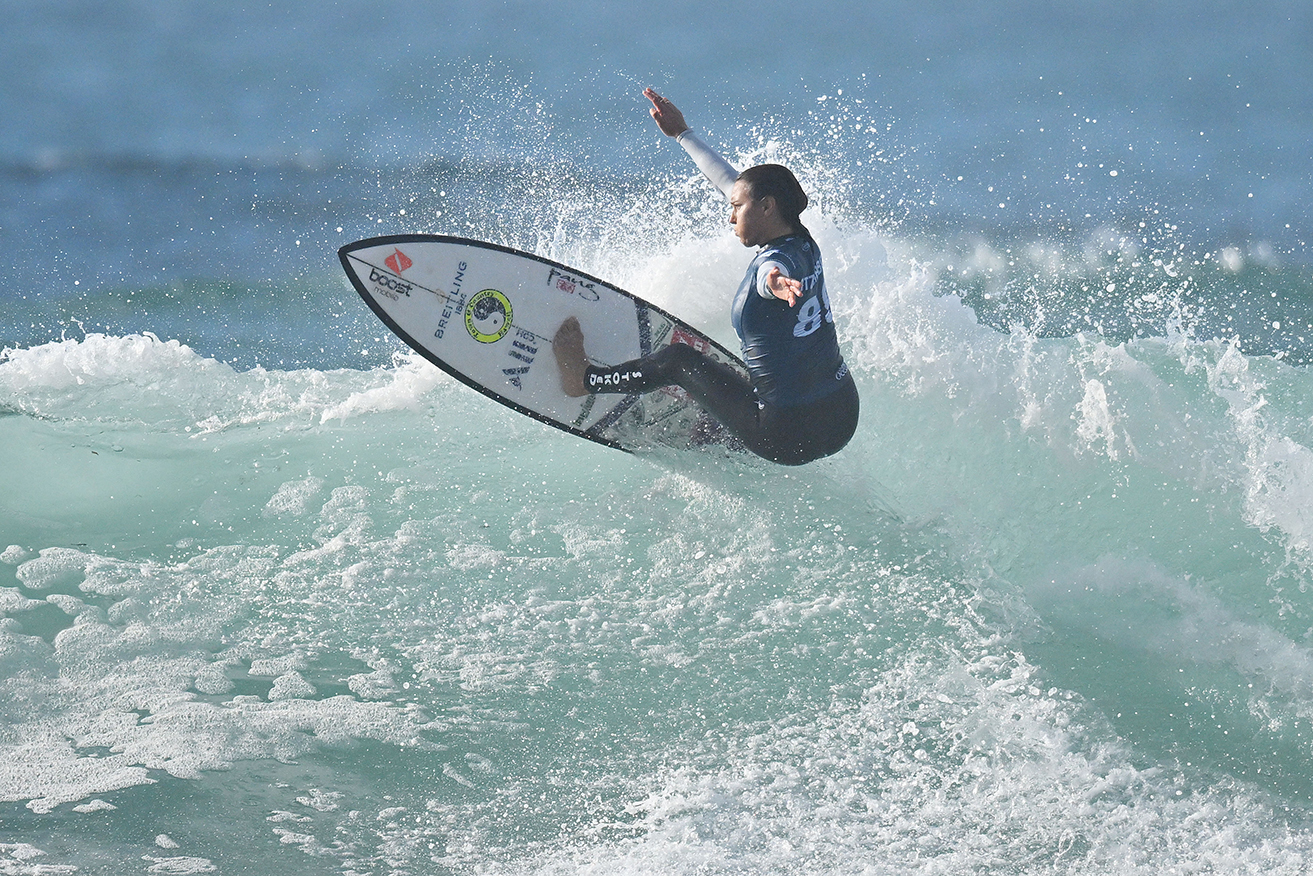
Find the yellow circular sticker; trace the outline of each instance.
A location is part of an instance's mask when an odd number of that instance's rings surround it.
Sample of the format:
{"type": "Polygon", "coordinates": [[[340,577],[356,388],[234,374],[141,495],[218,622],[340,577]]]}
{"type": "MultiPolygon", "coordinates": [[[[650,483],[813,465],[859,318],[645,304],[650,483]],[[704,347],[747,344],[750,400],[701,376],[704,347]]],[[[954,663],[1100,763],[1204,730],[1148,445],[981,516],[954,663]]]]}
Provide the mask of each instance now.
{"type": "Polygon", "coordinates": [[[510,329],[512,322],[512,307],[507,297],[500,291],[493,289],[484,289],[471,298],[465,310],[465,323],[470,336],[482,343],[494,343],[506,335],[510,329]]]}

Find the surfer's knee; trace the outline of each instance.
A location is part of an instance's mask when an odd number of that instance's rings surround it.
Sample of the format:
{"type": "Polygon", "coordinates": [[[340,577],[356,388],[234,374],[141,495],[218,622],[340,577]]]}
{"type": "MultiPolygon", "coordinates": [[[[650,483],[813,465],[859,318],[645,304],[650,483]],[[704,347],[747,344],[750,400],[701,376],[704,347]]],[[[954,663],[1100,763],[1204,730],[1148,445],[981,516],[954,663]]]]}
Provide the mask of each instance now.
{"type": "Polygon", "coordinates": [[[682,343],[672,343],[656,354],[655,358],[659,360],[663,368],[668,369],[672,368],[684,369],[704,358],[702,354],[689,345],[682,343]]]}

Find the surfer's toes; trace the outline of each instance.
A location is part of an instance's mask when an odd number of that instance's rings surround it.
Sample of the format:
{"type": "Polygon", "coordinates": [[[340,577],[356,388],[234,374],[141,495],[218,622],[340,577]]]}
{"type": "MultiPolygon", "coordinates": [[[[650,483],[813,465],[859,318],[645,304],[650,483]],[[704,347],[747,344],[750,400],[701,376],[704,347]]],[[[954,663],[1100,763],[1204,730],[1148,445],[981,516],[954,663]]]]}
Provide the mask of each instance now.
{"type": "Polygon", "coordinates": [[[553,339],[552,346],[560,374],[562,390],[569,397],[581,397],[589,394],[585,382],[585,378],[588,362],[584,348],[584,340],[581,327],[576,317],[569,317],[562,323],[553,339]]]}

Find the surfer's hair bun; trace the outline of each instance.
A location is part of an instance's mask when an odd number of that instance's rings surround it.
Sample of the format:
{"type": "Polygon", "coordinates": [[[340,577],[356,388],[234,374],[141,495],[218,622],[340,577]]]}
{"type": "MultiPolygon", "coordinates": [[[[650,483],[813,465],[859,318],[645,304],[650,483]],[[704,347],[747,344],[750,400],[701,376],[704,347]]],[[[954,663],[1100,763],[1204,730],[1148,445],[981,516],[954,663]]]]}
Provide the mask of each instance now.
{"type": "Polygon", "coordinates": [[[763,164],[748,168],[739,175],[738,180],[746,184],[753,199],[773,197],[785,221],[794,226],[800,226],[799,216],[808,204],[808,197],[792,172],[787,168],[778,164],[763,164]]]}

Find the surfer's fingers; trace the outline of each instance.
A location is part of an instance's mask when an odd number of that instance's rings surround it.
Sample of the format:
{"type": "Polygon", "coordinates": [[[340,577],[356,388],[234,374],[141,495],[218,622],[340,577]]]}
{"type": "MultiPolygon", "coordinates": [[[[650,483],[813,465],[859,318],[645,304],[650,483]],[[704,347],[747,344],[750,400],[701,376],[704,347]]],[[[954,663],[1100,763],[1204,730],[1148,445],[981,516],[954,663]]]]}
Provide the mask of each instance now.
{"type": "Polygon", "coordinates": [[[801,281],[787,276],[777,267],[772,267],[767,276],[767,285],[771,293],[776,297],[787,302],[791,308],[796,304],[801,288],[801,281]]]}
{"type": "Polygon", "coordinates": [[[678,133],[687,126],[681,111],[668,99],[649,87],[642,92],[653,104],[650,111],[653,117],[664,130],[668,127],[676,130],[666,132],[673,135],[678,133]]]}

